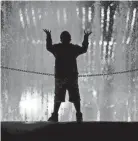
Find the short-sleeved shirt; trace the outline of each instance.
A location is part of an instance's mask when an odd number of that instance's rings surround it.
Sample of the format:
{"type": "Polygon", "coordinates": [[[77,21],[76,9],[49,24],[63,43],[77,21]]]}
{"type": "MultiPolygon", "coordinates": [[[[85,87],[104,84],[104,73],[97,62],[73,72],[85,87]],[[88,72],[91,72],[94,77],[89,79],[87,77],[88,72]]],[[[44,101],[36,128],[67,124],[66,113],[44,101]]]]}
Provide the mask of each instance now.
{"type": "Polygon", "coordinates": [[[76,60],[79,55],[86,52],[86,48],[84,47],[80,47],[79,45],[75,45],[70,43],[71,44],[64,45],[61,43],[57,44],[55,44],[49,49],[47,50],[50,51],[55,57],[55,77],[63,78],[66,77],[72,76],[76,76],[78,75],[77,60],[76,60]]]}

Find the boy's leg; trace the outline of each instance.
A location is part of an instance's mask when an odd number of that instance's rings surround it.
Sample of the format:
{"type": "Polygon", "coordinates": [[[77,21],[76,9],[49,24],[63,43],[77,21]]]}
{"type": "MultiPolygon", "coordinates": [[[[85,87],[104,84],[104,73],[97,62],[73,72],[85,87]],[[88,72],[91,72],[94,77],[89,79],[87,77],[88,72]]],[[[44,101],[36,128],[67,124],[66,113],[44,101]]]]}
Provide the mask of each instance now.
{"type": "Polygon", "coordinates": [[[55,78],[55,90],[54,105],[54,112],[52,113],[58,114],[59,109],[62,101],[63,103],[65,100],[66,89],[66,85],[64,83],[64,79],[59,78],[55,78]]]}
{"type": "Polygon", "coordinates": [[[56,102],[55,100],[54,105],[54,110],[51,116],[48,120],[49,121],[58,122],[58,113],[61,103],[62,102],[56,102]]]}
{"type": "Polygon", "coordinates": [[[76,118],[77,122],[82,122],[83,121],[83,117],[81,111],[81,107],[80,109],[81,105],[80,107],[81,103],[80,105],[80,100],[73,102],[74,106],[76,110],[76,118]]]}
{"type": "Polygon", "coordinates": [[[65,100],[66,87],[64,83],[62,82],[64,82],[63,79],[55,79],[55,92],[54,105],[54,109],[52,115],[48,120],[49,121],[53,121],[58,122],[58,112],[62,101],[63,103],[65,100]]]}
{"type": "Polygon", "coordinates": [[[61,104],[61,102],[56,102],[55,100],[54,105],[54,112],[52,113],[58,114],[59,109],[61,104]]]}
{"type": "Polygon", "coordinates": [[[73,103],[76,110],[76,118],[77,122],[81,122],[83,120],[81,110],[80,96],[78,82],[78,78],[77,77],[75,78],[74,76],[74,78],[70,80],[70,82],[68,86],[69,96],[69,101],[73,103]]]}
{"type": "Polygon", "coordinates": [[[80,101],[79,100],[75,102],[73,102],[73,103],[77,113],[80,113],[81,112],[80,105],[80,101]]]}

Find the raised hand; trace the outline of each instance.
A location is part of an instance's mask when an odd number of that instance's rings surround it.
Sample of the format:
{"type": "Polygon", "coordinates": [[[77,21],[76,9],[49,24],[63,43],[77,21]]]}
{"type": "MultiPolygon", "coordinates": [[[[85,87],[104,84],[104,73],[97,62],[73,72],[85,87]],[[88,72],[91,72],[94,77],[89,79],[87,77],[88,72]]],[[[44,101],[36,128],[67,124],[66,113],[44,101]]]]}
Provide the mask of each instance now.
{"type": "Polygon", "coordinates": [[[43,30],[46,34],[47,36],[51,35],[51,30],[43,29],[43,30]]]}
{"type": "Polygon", "coordinates": [[[89,31],[84,31],[84,36],[89,36],[92,32],[91,31],[87,32],[89,31]]]}

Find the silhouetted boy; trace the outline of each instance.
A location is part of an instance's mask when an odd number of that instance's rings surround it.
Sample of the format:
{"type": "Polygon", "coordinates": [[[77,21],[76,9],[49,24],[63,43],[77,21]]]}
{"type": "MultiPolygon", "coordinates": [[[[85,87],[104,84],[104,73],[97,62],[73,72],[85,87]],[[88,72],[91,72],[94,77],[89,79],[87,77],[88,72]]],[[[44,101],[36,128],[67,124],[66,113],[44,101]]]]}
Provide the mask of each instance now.
{"type": "Polygon", "coordinates": [[[81,122],[83,120],[80,105],[80,97],[78,83],[78,74],[77,63],[76,58],[80,55],[87,52],[88,46],[88,38],[91,33],[92,32],[85,32],[84,30],[84,40],[81,47],[77,45],[70,43],[71,41],[71,36],[68,31],[63,31],[60,36],[61,43],[56,44],[52,44],[51,31],[44,29],[44,33],[45,32],[47,36],[46,45],[47,50],[51,52],[55,57],[55,89],[54,106],[54,110],[51,117],[47,120],[49,121],[53,121],[58,122],[58,113],[61,102],[65,102],[65,98],[66,90],[68,90],[69,94],[69,101],[73,103],[75,103],[74,104],[76,111],[76,118],[77,122],[81,122]]]}

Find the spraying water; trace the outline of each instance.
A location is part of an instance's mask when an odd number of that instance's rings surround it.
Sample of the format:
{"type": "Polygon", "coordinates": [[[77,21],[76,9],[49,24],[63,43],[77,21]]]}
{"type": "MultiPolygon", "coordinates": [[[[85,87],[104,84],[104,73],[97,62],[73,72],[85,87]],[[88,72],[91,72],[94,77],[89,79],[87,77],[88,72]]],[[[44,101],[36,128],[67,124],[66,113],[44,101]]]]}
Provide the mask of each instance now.
{"type": "MultiPolygon", "coordinates": [[[[1,3],[2,7],[2,17],[1,28],[2,32],[1,61],[1,65],[8,67],[39,72],[54,73],[54,58],[46,49],[46,37],[42,29],[50,29],[52,32],[52,37],[53,43],[58,43],[60,40],[60,33],[64,30],[70,31],[72,38],[72,43],[81,45],[83,38],[83,30],[90,30],[93,32],[89,40],[89,47],[87,53],[78,58],[78,68],[80,74],[112,73],[125,70],[138,69],[138,39],[136,38],[138,35],[138,10],[135,2],[101,2],[97,1],[87,2],[29,2],[5,2],[7,1],[1,3]]],[[[84,121],[138,121],[138,95],[138,72],[129,72],[131,73],[93,77],[79,77],[79,84],[81,97],[82,111],[84,114],[84,121]]],[[[47,120],[53,108],[54,86],[54,78],[50,76],[45,76],[2,69],[2,121],[32,121],[47,120]]],[[[67,102],[62,104],[60,111],[60,121],[70,121],[75,120],[75,110],[70,103],[67,102]]],[[[68,101],[68,94],[66,97],[68,101]]]]}

